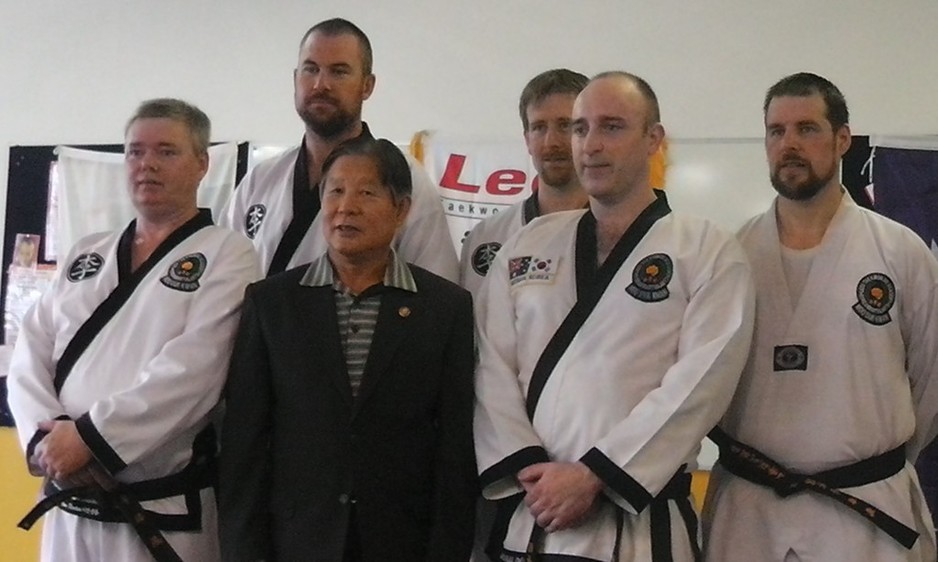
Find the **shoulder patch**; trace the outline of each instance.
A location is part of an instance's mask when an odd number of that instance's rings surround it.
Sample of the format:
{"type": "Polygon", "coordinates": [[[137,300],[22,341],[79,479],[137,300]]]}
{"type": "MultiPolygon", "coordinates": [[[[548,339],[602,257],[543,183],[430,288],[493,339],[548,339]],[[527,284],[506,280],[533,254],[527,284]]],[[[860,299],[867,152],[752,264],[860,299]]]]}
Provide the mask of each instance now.
{"type": "Polygon", "coordinates": [[[641,301],[650,303],[663,301],[669,297],[670,293],[667,287],[673,275],[673,263],[670,257],[663,253],[657,253],[645,257],[638,262],[633,271],[631,284],[625,289],[628,294],[641,301]]]}
{"type": "Polygon", "coordinates": [[[265,205],[261,204],[253,204],[248,210],[245,215],[244,220],[245,233],[249,239],[254,239],[267,213],[265,205]]]}
{"type": "Polygon", "coordinates": [[[96,253],[87,253],[77,256],[68,269],[67,279],[72,282],[77,282],[89,279],[97,275],[104,265],[104,258],[100,255],[96,253]]]}
{"type": "Polygon", "coordinates": [[[895,303],[896,295],[896,289],[892,280],[886,275],[882,273],[870,273],[862,278],[858,283],[856,291],[858,302],[851,307],[859,317],[870,324],[878,326],[884,325],[892,321],[889,311],[895,303]]]}
{"type": "Polygon", "coordinates": [[[552,258],[541,258],[533,256],[524,256],[510,259],[508,264],[509,270],[509,281],[512,286],[522,283],[537,281],[549,283],[553,281],[556,271],[556,265],[552,258]]]}
{"type": "Polygon", "coordinates": [[[479,275],[485,277],[494,259],[496,254],[502,245],[497,242],[488,242],[480,245],[476,247],[471,256],[471,265],[473,270],[479,275]]]}
{"type": "Polygon", "coordinates": [[[203,274],[207,265],[207,260],[201,252],[187,255],[173,263],[165,276],[161,278],[161,282],[166,286],[173,289],[185,292],[192,292],[198,289],[200,286],[198,281],[203,274]]]}

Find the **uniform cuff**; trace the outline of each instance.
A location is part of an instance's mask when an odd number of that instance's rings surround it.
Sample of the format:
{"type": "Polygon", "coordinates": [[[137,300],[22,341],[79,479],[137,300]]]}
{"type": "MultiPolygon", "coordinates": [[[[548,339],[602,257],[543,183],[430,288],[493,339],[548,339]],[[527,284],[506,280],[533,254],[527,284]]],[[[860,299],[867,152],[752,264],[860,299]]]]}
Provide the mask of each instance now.
{"type": "Polygon", "coordinates": [[[80,436],[95,458],[112,475],[117,473],[124,469],[126,465],[117,453],[106,441],[94,425],[88,413],[85,413],[76,420],[76,428],[80,436]]]}
{"type": "Polygon", "coordinates": [[[646,488],[629,475],[597,448],[592,448],[579,460],[602,480],[606,488],[618,495],[630,504],[639,513],[649,505],[653,498],[646,488]]]}
{"type": "Polygon", "coordinates": [[[480,474],[480,481],[483,488],[495,483],[505,478],[514,478],[517,473],[524,468],[530,465],[543,462],[549,462],[549,457],[545,449],[539,446],[530,446],[513,453],[487,469],[480,474]]]}

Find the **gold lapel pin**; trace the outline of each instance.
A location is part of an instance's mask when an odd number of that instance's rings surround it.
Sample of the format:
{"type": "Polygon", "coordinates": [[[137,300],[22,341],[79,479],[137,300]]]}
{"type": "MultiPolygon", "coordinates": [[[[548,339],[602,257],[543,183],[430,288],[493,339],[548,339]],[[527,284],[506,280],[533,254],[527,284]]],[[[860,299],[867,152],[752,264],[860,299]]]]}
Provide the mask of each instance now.
{"type": "Polygon", "coordinates": [[[407,318],[411,313],[411,309],[410,311],[409,307],[404,306],[400,308],[398,312],[400,317],[405,318],[407,318]]]}

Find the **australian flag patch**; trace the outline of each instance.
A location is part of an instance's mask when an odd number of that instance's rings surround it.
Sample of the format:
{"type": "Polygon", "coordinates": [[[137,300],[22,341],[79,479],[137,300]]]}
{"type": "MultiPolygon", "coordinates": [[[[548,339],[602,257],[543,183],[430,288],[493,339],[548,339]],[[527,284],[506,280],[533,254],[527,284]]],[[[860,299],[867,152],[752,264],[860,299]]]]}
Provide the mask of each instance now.
{"type": "Polygon", "coordinates": [[[514,286],[520,283],[524,283],[533,281],[548,282],[552,282],[556,272],[556,258],[542,258],[534,256],[524,256],[520,257],[511,258],[508,263],[509,277],[510,284],[514,286]]]}

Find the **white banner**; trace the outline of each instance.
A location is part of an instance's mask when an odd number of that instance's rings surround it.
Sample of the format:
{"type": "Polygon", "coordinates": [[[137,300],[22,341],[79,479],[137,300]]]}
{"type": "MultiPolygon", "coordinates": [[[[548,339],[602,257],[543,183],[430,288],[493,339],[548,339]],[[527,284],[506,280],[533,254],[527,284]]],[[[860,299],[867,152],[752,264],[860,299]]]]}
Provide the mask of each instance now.
{"type": "MultiPolygon", "coordinates": [[[[124,228],[136,214],[127,192],[127,175],[123,154],[93,151],[61,146],[57,149],[56,180],[58,191],[54,199],[58,214],[56,244],[60,254],[64,255],[80,238],[93,233],[124,228]]],[[[225,143],[209,147],[209,168],[199,187],[198,196],[198,206],[212,209],[213,216],[217,217],[234,187],[237,164],[237,143],[225,143]]]]}
{"type": "Polygon", "coordinates": [[[455,246],[458,252],[465,237],[475,224],[525,199],[532,191],[532,186],[536,185],[536,174],[522,138],[488,137],[471,137],[438,132],[421,133],[420,146],[415,152],[419,155],[422,151],[424,167],[440,191],[441,200],[455,246]]]}

